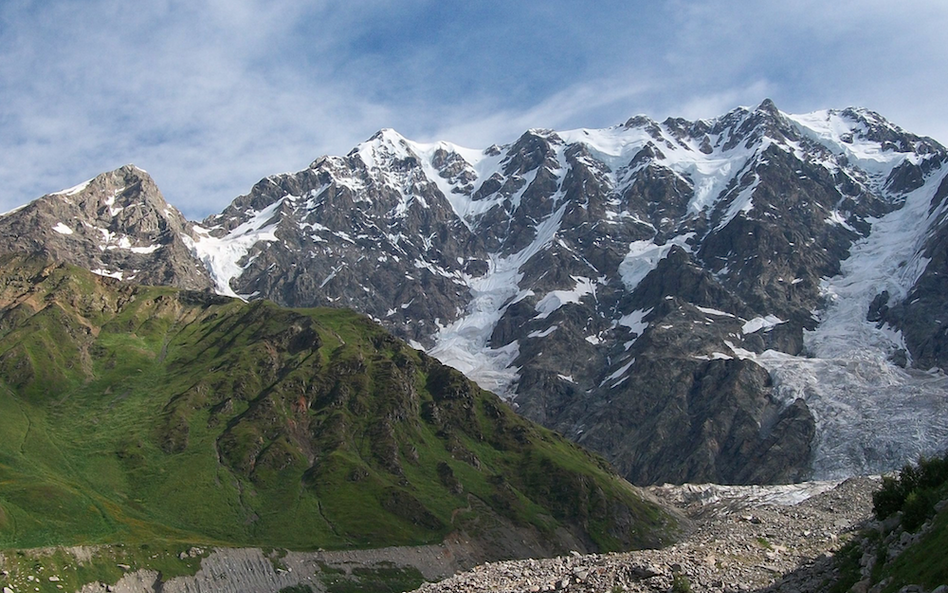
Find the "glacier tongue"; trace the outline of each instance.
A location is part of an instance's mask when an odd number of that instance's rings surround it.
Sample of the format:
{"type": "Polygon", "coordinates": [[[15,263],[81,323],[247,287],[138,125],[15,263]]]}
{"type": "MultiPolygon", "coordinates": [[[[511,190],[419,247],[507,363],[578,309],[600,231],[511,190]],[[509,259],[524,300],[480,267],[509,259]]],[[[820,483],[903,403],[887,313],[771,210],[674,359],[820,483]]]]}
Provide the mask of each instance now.
{"type": "Polygon", "coordinates": [[[788,403],[798,398],[804,399],[816,419],[817,431],[814,447],[811,480],[840,479],[854,475],[879,474],[924,455],[940,453],[948,443],[948,378],[941,372],[906,371],[892,364],[877,350],[866,350],[835,358],[802,358],[769,351],[755,358],[773,375],[776,396],[788,403]]]}
{"type": "Polygon", "coordinates": [[[518,369],[511,366],[519,355],[518,340],[497,348],[488,346],[493,331],[508,306],[533,293],[518,288],[523,275],[519,269],[535,255],[550,245],[560,227],[567,205],[563,205],[536,226],[536,234],[533,242],[522,250],[508,257],[491,254],[490,268],[486,276],[469,280],[472,298],[467,314],[446,327],[441,327],[435,338],[435,346],[427,352],[442,362],[459,370],[482,387],[506,398],[514,397],[514,385],[518,378],[518,369]]]}
{"type": "Polygon", "coordinates": [[[853,246],[850,257],[841,263],[842,274],[823,281],[823,289],[830,302],[817,329],[805,333],[805,349],[810,357],[799,357],[768,351],[754,358],[773,375],[777,396],[787,403],[802,397],[817,420],[812,479],[837,479],[853,475],[880,473],[924,455],[940,454],[948,444],[948,377],[941,371],[906,370],[892,363],[891,355],[906,351],[901,333],[885,325],[873,324],[866,319],[870,301],[884,290],[896,301],[903,300],[929,261],[921,255],[924,232],[942,211],[928,212],[940,178],[907,195],[903,207],[875,221],[870,235],[853,246]]]}

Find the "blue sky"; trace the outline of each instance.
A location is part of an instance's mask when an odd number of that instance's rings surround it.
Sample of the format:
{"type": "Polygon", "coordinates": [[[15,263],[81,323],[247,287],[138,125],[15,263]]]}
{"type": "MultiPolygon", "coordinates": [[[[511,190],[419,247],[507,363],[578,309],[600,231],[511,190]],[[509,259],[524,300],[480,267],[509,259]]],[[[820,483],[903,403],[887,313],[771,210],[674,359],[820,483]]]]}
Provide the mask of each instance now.
{"type": "Polygon", "coordinates": [[[167,199],[195,220],[217,211],[268,174],[300,170],[321,154],[343,154],[381,128],[390,127],[417,141],[444,139],[473,148],[511,141],[528,128],[606,127],[634,116],[706,118],[771,97],[784,112],[802,113],[825,108],[868,107],[910,131],[948,143],[948,45],[942,39],[948,27],[948,4],[942,0],[902,2],[867,0],[757,2],[730,0],[590,2],[538,1],[436,1],[152,0],[148,2],[110,0],[0,0],[0,211],[131,162],[151,172],[167,199]]]}

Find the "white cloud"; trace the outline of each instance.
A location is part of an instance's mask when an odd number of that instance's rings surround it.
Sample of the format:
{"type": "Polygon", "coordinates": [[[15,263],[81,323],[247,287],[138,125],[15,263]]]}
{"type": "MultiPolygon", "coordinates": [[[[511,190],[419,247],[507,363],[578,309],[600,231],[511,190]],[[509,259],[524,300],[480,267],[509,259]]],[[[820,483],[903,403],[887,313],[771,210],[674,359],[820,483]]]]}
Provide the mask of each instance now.
{"type": "Polygon", "coordinates": [[[773,84],[766,80],[756,80],[745,86],[737,88],[722,89],[705,96],[700,95],[688,97],[683,103],[671,106],[671,113],[684,118],[693,120],[710,118],[718,116],[739,106],[756,107],[763,98],[767,98],[776,93],[777,90],[773,84]]]}
{"type": "Polygon", "coordinates": [[[633,103],[650,89],[648,84],[625,83],[608,80],[598,80],[591,82],[580,82],[560,91],[526,109],[505,109],[496,105],[497,99],[481,104],[463,104],[444,111],[439,119],[439,126],[426,134],[425,140],[448,139],[458,144],[478,148],[485,148],[491,144],[511,141],[528,129],[533,128],[563,129],[581,127],[602,127],[622,123],[628,117],[623,114],[623,106],[633,103]]]}
{"type": "Polygon", "coordinates": [[[168,0],[132,5],[114,0],[32,2],[21,0],[0,5],[0,212],[132,161],[152,173],[168,198],[193,218],[217,211],[266,174],[301,169],[322,153],[342,154],[381,127],[392,127],[417,140],[444,139],[476,147],[512,140],[529,127],[575,128],[613,125],[637,114],[706,118],[770,97],[786,112],[864,104],[910,130],[948,142],[948,122],[941,103],[948,92],[948,46],[941,40],[948,21],[948,3],[930,0],[897,5],[881,0],[844,0],[829,4],[808,0],[777,4],[743,1],[699,0],[657,3],[607,1],[592,7],[562,1],[449,5],[428,1],[307,2],[296,0],[168,0]]]}
{"type": "Polygon", "coordinates": [[[370,132],[358,129],[364,120],[385,120],[388,111],[367,101],[352,100],[358,95],[347,82],[321,78],[319,69],[311,74],[284,63],[278,45],[293,34],[294,19],[302,14],[291,2],[265,4],[247,1],[219,6],[164,3],[132,10],[124,3],[60,4],[40,12],[27,8],[14,15],[22,25],[0,57],[1,90],[9,99],[0,109],[5,140],[0,174],[9,193],[3,199],[19,202],[133,160],[155,176],[168,198],[195,216],[218,209],[262,176],[288,168],[305,166],[322,145],[332,144],[339,138],[351,143],[370,132]]]}

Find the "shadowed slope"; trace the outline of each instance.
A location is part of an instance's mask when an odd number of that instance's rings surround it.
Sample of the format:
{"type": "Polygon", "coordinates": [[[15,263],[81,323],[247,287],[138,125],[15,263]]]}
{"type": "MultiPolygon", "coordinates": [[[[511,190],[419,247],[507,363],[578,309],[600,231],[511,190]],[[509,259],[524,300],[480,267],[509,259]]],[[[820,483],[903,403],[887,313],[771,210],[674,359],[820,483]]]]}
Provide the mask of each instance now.
{"type": "Polygon", "coordinates": [[[656,545],[667,540],[674,526],[666,514],[614,474],[604,461],[514,414],[505,404],[449,368],[410,348],[365,317],[343,310],[288,310],[261,300],[250,304],[209,294],[127,284],[33,256],[7,255],[0,262],[0,547],[104,542],[169,540],[299,548],[362,547],[440,542],[449,532],[461,530],[489,555],[548,554],[570,549],[605,550],[656,545]]]}

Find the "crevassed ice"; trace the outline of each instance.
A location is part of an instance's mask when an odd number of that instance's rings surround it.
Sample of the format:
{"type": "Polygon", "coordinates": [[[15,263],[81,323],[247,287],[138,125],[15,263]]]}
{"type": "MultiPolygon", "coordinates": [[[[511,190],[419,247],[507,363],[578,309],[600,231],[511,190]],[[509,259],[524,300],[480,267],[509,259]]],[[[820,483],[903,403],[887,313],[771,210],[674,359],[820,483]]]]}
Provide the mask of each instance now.
{"type": "Polygon", "coordinates": [[[890,354],[905,347],[902,335],[888,326],[879,327],[865,320],[870,301],[883,290],[888,290],[894,302],[904,297],[928,263],[920,253],[926,229],[942,213],[940,208],[929,216],[928,208],[941,179],[935,179],[907,196],[904,207],[874,222],[871,235],[853,246],[839,276],[825,280],[822,287],[831,301],[816,331],[805,333],[805,348],[810,357],[797,357],[770,351],[758,356],[750,355],[769,370],[774,380],[776,395],[787,403],[802,397],[817,421],[812,478],[829,479],[887,471],[925,455],[941,454],[948,446],[948,379],[942,371],[925,372],[900,368],[891,362],[890,354]]]}
{"type": "Polygon", "coordinates": [[[441,327],[435,338],[435,346],[427,352],[442,362],[459,370],[483,387],[505,398],[513,397],[513,386],[518,378],[518,369],[511,366],[519,354],[519,343],[515,341],[500,348],[491,348],[488,343],[493,330],[508,306],[532,294],[519,288],[523,275],[520,271],[521,266],[551,243],[560,227],[566,208],[565,203],[550,216],[536,226],[535,241],[519,252],[504,258],[496,254],[490,257],[488,273],[479,278],[468,278],[472,299],[466,314],[447,326],[441,327]]]}

